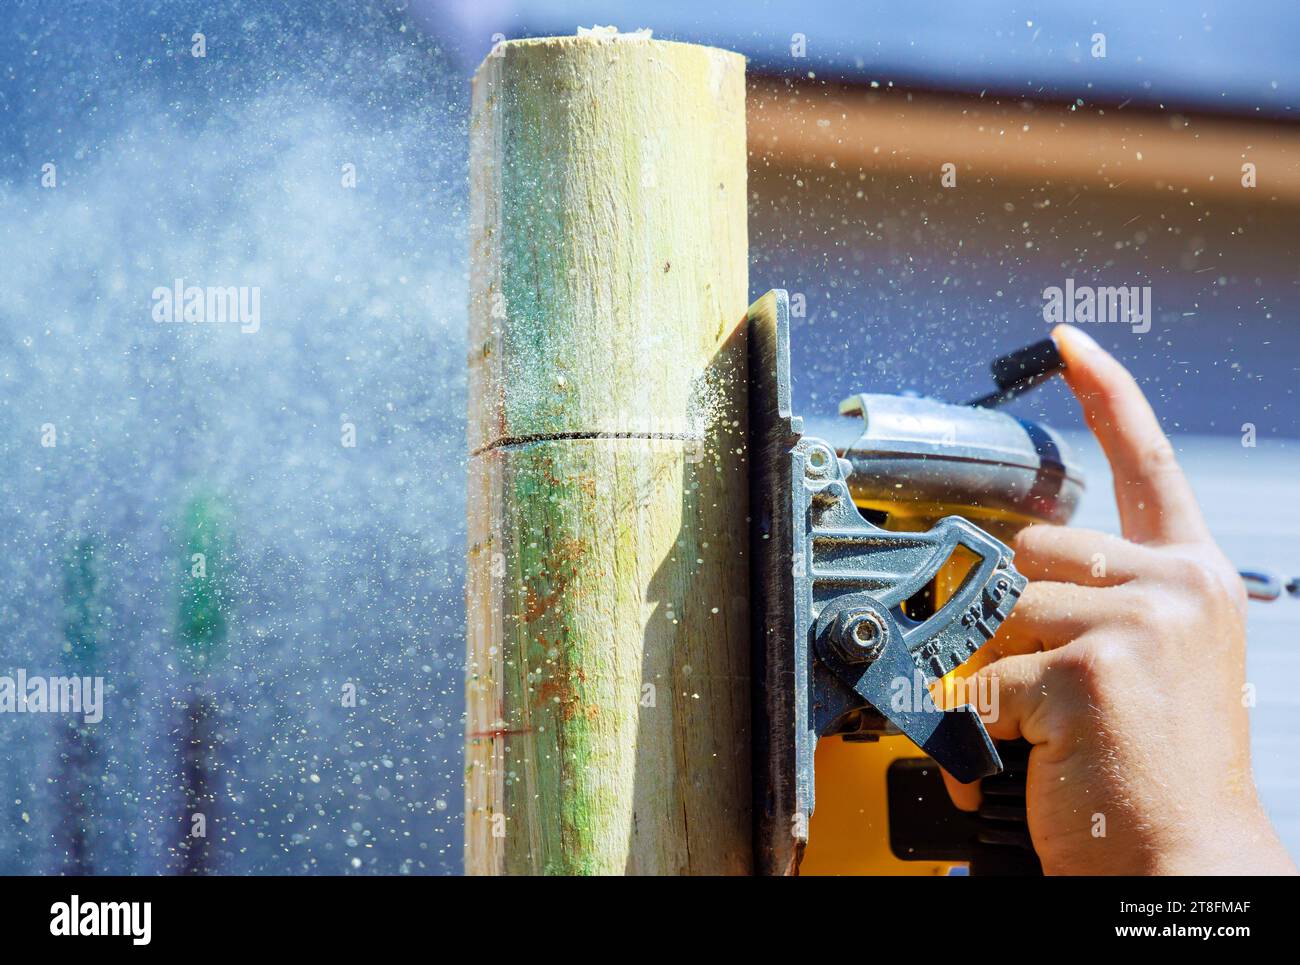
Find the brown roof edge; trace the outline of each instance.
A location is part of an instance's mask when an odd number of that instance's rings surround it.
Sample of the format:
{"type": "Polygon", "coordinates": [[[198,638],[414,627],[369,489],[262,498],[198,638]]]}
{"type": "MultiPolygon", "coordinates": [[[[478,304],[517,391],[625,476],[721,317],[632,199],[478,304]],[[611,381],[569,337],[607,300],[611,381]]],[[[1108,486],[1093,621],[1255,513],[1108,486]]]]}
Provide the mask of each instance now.
{"type": "Polygon", "coordinates": [[[1072,109],[1070,105],[1001,96],[951,95],[759,77],[750,80],[748,107],[750,164],[811,173],[832,168],[852,172],[932,173],[937,186],[943,163],[955,164],[959,183],[968,178],[1079,185],[1126,191],[1168,191],[1245,201],[1247,191],[1258,192],[1253,201],[1271,200],[1291,204],[1300,203],[1300,126],[1283,121],[1095,107],[1072,109]],[[1256,188],[1243,186],[1243,164],[1254,164],[1256,188]]]}

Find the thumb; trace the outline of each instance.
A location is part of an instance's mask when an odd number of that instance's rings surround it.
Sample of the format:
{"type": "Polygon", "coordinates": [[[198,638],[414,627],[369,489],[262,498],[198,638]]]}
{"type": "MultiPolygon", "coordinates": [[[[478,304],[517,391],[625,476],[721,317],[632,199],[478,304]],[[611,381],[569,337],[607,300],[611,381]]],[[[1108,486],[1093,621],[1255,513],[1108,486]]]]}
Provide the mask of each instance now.
{"type": "Polygon", "coordinates": [[[968,783],[960,783],[945,770],[941,770],[942,777],[954,805],[960,810],[970,812],[978,810],[982,800],[982,794],[979,781],[968,783]]]}

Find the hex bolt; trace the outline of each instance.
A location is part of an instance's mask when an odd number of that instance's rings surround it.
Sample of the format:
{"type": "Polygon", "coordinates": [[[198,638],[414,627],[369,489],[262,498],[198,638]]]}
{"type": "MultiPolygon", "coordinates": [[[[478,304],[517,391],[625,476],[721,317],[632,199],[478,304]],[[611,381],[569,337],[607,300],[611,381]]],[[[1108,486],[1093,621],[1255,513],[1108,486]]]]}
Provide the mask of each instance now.
{"type": "Polygon", "coordinates": [[[888,635],[887,627],[876,613],[865,609],[850,609],[839,615],[832,639],[836,652],[849,664],[866,664],[878,659],[884,650],[888,635]]]}

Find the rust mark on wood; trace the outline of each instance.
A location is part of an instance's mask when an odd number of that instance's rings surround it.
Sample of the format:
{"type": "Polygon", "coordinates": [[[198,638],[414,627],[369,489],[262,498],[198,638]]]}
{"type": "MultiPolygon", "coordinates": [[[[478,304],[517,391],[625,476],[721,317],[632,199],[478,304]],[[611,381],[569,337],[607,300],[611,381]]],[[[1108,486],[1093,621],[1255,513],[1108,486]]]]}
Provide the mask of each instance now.
{"type": "Polygon", "coordinates": [[[520,622],[528,624],[544,616],[561,598],[568,588],[570,579],[577,574],[577,562],[583,558],[586,552],[586,545],[580,540],[569,536],[558,540],[544,558],[543,565],[544,574],[555,584],[550,593],[540,593],[531,581],[525,588],[525,606],[520,622]]]}

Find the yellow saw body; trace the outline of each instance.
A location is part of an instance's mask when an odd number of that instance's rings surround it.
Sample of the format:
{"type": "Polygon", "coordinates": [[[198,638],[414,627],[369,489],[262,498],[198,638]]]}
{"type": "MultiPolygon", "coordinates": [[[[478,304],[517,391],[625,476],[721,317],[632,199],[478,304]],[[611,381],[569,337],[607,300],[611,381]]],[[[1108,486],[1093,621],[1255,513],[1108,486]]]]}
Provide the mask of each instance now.
{"type": "MultiPolygon", "coordinates": [[[[890,843],[887,773],[891,764],[901,758],[925,758],[924,753],[905,737],[885,735],[871,741],[837,735],[819,739],[815,754],[816,806],[809,823],[808,842],[798,871],[802,875],[949,875],[958,864],[906,859],[893,853],[890,843]]],[[[1082,489],[1082,476],[1074,466],[1061,463],[1060,479],[1043,490],[1054,492],[1051,499],[1014,499],[1014,492],[990,499],[986,494],[962,492],[956,482],[940,503],[897,484],[883,458],[878,472],[855,472],[850,486],[856,506],[888,530],[924,532],[945,516],[960,515],[1008,544],[1020,529],[1034,523],[1068,521],[1082,489]]],[[[935,579],[935,604],[941,606],[960,584],[968,568],[968,561],[955,556],[935,579]]],[[[932,687],[937,701],[943,701],[942,690],[956,678],[970,675],[993,659],[986,647],[932,687]]],[[[943,439],[965,450],[978,445],[979,439],[958,439],[952,426],[941,427],[943,439]]],[[[841,435],[836,450],[858,466],[870,457],[854,457],[854,445],[841,435]]],[[[847,414],[859,415],[859,396],[843,406],[847,414]]],[[[988,453],[1003,473],[1008,467],[998,453],[988,453]]]]}

